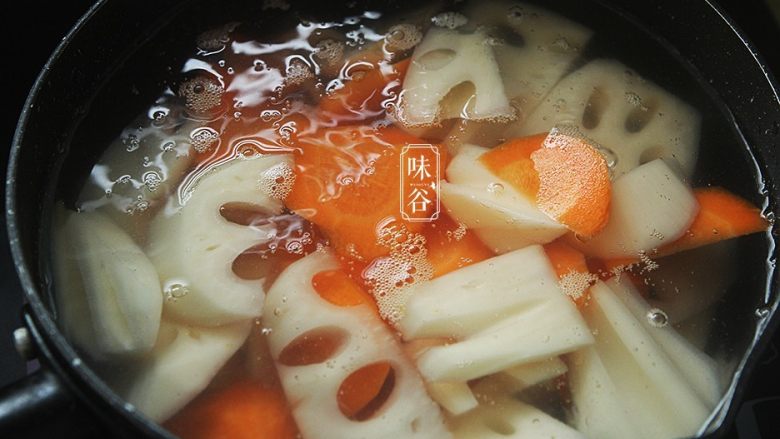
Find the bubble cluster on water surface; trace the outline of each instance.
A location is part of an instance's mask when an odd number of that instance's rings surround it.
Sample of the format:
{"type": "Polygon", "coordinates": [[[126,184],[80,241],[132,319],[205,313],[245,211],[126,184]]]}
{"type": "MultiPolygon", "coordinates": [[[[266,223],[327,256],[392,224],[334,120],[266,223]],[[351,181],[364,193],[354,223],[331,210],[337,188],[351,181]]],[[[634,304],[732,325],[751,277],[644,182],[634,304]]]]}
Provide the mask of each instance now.
{"type": "Polygon", "coordinates": [[[345,45],[338,41],[331,39],[326,39],[319,42],[315,47],[314,53],[313,55],[320,65],[327,70],[331,70],[336,68],[341,64],[344,59],[345,45]]]}
{"type": "Polygon", "coordinates": [[[177,282],[166,285],[163,292],[166,300],[170,302],[174,302],[181,298],[185,297],[189,292],[188,287],[184,284],[177,282]]]}
{"type": "Polygon", "coordinates": [[[200,153],[205,152],[219,141],[219,133],[213,129],[208,127],[201,127],[194,130],[190,133],[190,138],[191,144],[194,150],[200,153]]]}
{"type": "Polygon", "coordinates": [[[259,180],[260,188],[265,194],[274,199],[283,200],[289,195],[293,187],[296,177],[292,168],[288,163],[279,163],[263,172],[259,180]]]}
{"type": "Polygon", "coordinates": [[[137,135],[130,133],[132,134],[128,134],[122,138],[122,142],[127,152],[132,152],[138,150],[141,144],[141,142],[137,135]]]}
{"type": "Polygon", "coordinates": [[[469,21],[464,15],[457,12],[443,12],[438,14],[431,18],[431,22],[436,26],[449,29],[455,29],[464,25],[469,21]]]}
{"type": "Polygon", "coordinates": [[[224,49],[230,40],[230,34],[238,25],[238,23],[229,23],[221,27],[203,32],[197,37],[196,44],[199,49],[206,52],[215,52],[224,49]]]}
{"type": "Polygon", "coordinates": [[[374,260],[364,273],[364,277],[371,287],[371,292],[376,299],[380,314],[383,318],[392,323],[398,322],[403,316],[405,305],[412,290],[412,286],[418,283],[430,280],[433,276],[434,268],[427,258],[426,238],[420,234],[410,232],[402,225],[391,225],[380,228],[377,243],[390,249],[389,255],[374,260]]]}
{"type": "Polygon", "coordinates": [[[450,240],[454,239],[455,241],[459,241],[463,239],[466,235],[467,229],[466,225],[462,223],[458,223],[458,225],[456,229],[452,231],[448,230],[446,233],[447,238],[450,240]]]}
{"type": "Polygon", "coordinates": [[[584,296],[589,288],[599,279],[597,275],[587,272],[583,273],[574,271],[571,271],[560,278],[559,282],[559,286],[564,293],[573,300],[578,300],[584,296]]]}
{"type": "Polygon", "coordinates": [[[148,171],[142,175],[142,181],[146,188],[151,192],[155,192],[160,186],[163,180],[162,176],[158,172],[154,171],[148,171]]]}
{"type": "Polygon", "coordinates": [[[225,92],[224,88],[216,80],[203,76],[199,76],[185,81],[180,84],[178,91],[179,96],[184,98],[186,107],[191,111],[198,114],[204,114],[221,105],[223,96],[225,92]]]}
{"type": "Polygon", "coordinates": [[[417,26],[410,24],[398,24],[389,29],[385,38],[385,44],[387,49],[391,51],[407,51],[419,44],[422,39],[423,35],[421,31],[417,26]]]}
{"type": "Polygon", "coordinates": [[[310,79],[314,78],[314,74],[311,67],[304,61],[298,58],[294,58],[289,61],[286,70],[286,76],[285,81],[291,85],[299,85],[310,79]]]}

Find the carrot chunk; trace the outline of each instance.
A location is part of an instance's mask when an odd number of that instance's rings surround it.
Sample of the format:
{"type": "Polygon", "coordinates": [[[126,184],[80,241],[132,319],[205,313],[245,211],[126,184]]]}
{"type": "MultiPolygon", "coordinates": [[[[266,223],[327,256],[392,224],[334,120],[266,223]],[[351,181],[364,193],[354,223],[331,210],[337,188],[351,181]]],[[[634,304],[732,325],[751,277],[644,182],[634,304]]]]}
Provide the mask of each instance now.
{"type": "Polygon", "coordinates": [[[549,137],[547,133],[511,140],[482,155],[480,159],[485,166],[498,177],[506,181],[519,191],[535,199],[539,209],[566,226],[575,233],[584,237],[594,236],[606,225],[609,215],[609,206],[611,194],[611,185],[608,166],[602,155],[584,139],[557,133],[555,142],[545,142],[549,137]]]}
{"type": "Polygon", "coordinates": [[[532,153],[542,147],[548,133],[543,133],[527,137],[512,139],[492,149],[481,156],[480,160],[493,174],[509,183],[520,192],[534,199],[539,189],[539,177],[537,172],[534,168],[534,163],[531,158],[532,153]]]}
{"type": "Polygon", "coordinates": [[[560,281],[560,285],[564,293],[574,302],[577,307],[582,309],[587,306],[590,300],[589,288],[594,283],[597,278],[591,272],[584,254],[569,245],[563,239],[559,239],[544,245],[544,250],[560,281]]]}
{"type": "Polygon", "coordinates": [[[423,231],[427,244],[427,258],[434,268],[433,278],[438,277],[461,268],[494,256],[493,252],[470,231],[461,227],[444,213],[439,219],[427,225],[423,231]]]}
{"type": "Polygon", "coordinates": [[[549,259],[559,278],[571,273],[588,273],[589,269],[584,254],[559,239],[544,245],[544,249],[548,258],[549,259]]]}
{"type": "Polygon", "coordinates": [[[537,204],[542,211],[565,225],[576,234],[585,237],[594,236],[606,226],[609,216],[609,207],[611,195],[611,184],[608,166],[603,156],[594,147],[582,140],[568,136],[562,144],[538,149],[530,155],[539,176],[539,190],[536,196],[537,204]]]}
{"type": "Polygon", "coordinates": [[[339,306],[347,307],[367,304],[375,308],[377,308],[372,296],[363,290],[358,283],[353,280],[348,274],[341,270],[336,269],[334,270],[329,270],[318,273],[312,278],[312,284],[316,292],[323,298],[329,302],[339,306]]]}
{"type": "Polygon", "coordinates": [[[319,103],[320,110],[333,115],[343,116],[347,115],[374,116],[384,112],[383,102],[394,97],[397,92],[393,89],[400,88],[410,60],[406,59],[395,64],[390,64],[385,61],[354,61],[347,69],[347,73],[350,77],[342,87],[324,96],[319,103]]]}
{"type": "Polygon", "coordinates": [[[418,139],[392,127],[375,129],[367,126],[337,128],[325,131],[315,136],[299,139],[301,151],[295,158],[295,171],[296,179],[291,192],[285,200],[286,206],[318,226],[330,240],[339,255],[356,259],[370,260],[388,253],[390,249],[379,241],[381,229],[392,224],[403,224],[408,231],[417,232],[422,224],[402,221],[400,214],[400,151],[406,144],[421,143],[418,139]]]}
{"type": "Polygon", "coordinates": [[[250,381],[239,381],[226,388],[210,393],[205,394],[191,403],[178,414],[165,423],[165,427],[183,439],[216,439],[220,438],[241,439],[293,439],[299,436],[297,428],[283,392],[280,387],[264,387],[258,383],[250,381]]]}
{"type": "MultiPolygon", "coordinates": [[[[729,239],[767,230],[769,223],[762,215],[759,209],[740,197],[722,188],[694,188],[694,194],[699,205],[699,210],[690,227],[680,238],[646,255],[649,258],[655,259],[729,239]]],[[[608,270],[631,265],[640,262],[639,258],[629,258],[613,259],[602,261],[603,266],[608,270]]]]}
{"type": "Polygon", "coordinates": [[[761,214],[760,210],[745,200],[721,188],[695,188],[694,194],[700,206],[700,210],[688,230],[677,240],[662,247],[658,250],[659,257],[699,247],[732,238],[767,230],[769,223],[761,214]]]}

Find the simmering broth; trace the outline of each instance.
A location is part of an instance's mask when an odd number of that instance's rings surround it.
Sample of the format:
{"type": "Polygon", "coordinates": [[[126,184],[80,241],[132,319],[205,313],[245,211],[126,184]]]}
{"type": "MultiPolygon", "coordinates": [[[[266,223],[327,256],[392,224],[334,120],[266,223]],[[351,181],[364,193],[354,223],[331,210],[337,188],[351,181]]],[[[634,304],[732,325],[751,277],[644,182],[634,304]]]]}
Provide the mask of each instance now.
{"type": "Polygon", "coordinates": [[[148,50],[164,62],[158,79],[141,78],[141,58],[118,75],[134,90],[120,121],[105,116],[120,91],[104,90],[83,123],[66,164],[52,225],[55,298],[61,329],[104,379],[136,408],[182,437],[638,437],[669,438],[698,434],[724,397],[752,336],[735,331],[738,322],[755,314],[764,286],[768,222],[753,160],[710,89],[659,43],[604,8],[563,3],[543,6],[498,1],[325,11],[296,16],[283,4],[265,3],[252,20],[230,9],[195,24],[173,21],[148,50]]]}

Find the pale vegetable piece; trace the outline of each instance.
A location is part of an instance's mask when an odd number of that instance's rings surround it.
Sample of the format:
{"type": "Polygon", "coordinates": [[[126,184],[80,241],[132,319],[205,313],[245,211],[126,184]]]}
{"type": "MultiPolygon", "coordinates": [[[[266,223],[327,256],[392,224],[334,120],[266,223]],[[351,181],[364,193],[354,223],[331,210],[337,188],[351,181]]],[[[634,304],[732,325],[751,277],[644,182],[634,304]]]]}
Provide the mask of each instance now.
{"type": "Polygon", "coordinates": [[[477,408],[453,421],[454,438],[460,439],[585,439],[584,435],[536,408],[525,403],[510,398],[506,398],[489,405],[481,405],[477,408]]]}
{"type": "Polygon", "coordinates": [[[568,376],[573,406],[572,425],[589,438],[610,439],[641,438],[645,437],[633,422],[627,406],[622,402],[620,390],[616,386],[594,347],[587,347],[570,354],[569,361],[571,368],[568,376]]]}
{"type": "Polygon", "coordinates": [[[155,268],[144,253],[125,232],[104,215],[97,212],[63,213],[61,227],[54,231],[56,249],[55,258],[58,310],[61,324],[67,334],[72,335],[75,344],[97,358],[114,355],[136,355],[149,351],[155,343],[161,318],[163,298],[159,279],[155,268]]]}
{"type": "Polygon", "coordinates": [[[53,268],[56,306],[57,314],[57,324],[67,338],[73,345],[86,352],[95,359],[103,356],[96,339],[96,334],[90,314],[89,307],[80,274],[76,256],[72,251],[69,238],[64,227],[65,221],[70,217],[71,213],[58,204],[55,209],[52,231],[53,251],[52,264],[53,268]]]}
{"type": "Polygon", "coordinates": [[[514,111],[505,95],[501,77],[493,53],[491,38],[481,31],[465,34],[453,30],[434,28],[429,30],[423,40],[416,48],[404,80],[397,117],[403,125],[418,126],[435,124],[444,119],[460,117],[466,119],[504,119],[514,117],[514,111]]]}
{"type": "Polygon", "coordinates": [[[464,382],[431,382],[426,385],[428,392],[432,399],[440,405],[452,415],[457,416],[467,412],[477,407],[478,402],[468,384],[464,382]]]}
{"type": "MultiPolygon", "coordinates": [[[[596,337],[595,349],[618,392],[621,403],[631,415],[631,421],[646,437],[655,438],[689,437],[696,434],[708,417],[713,407],[705,402],[674,361],[655,340],[606,284],[598,282],[591,289],[591,301],[584,314],[596,337]]],[[[591,417],[590,422],[598,422],[591,417]]]]}
{"type": "Polygon", "coordinates": [[[490,401],[503,398],[512,397],[528,388],[550,380],[567,372],[567,365],[557,356],[549,359],[525,363],[511,367],[492,375],[480,379],[472,388],[480,401],[490,401]]]}
{"type": "Polygon", "coordinates": [[[495,57],[500,69],[507,96],[512,102],[513,106],[519,110],[521,119],[536,107],[570,67],[590,39],[592,31],[547,9],[540,8],[530,4],[509,2],[486,2],[472,1],[465,13],[472,23],[488,26],[488,33],[493,34],[504,42],[494,47],[495,57]],[[514,44],[515,40],[521,40],[523,44],[514,44]]]}
{"type": "Polygon", "coordinates": [[[430,348],[418,357],[417,364],[424,377],[431,381],[463,381],[488,375],[522,363],[546,359],[556,355],[574,350],[594,341],[577,309],[559,288],[556,276],[541,246],[530,246],[523,249],[492,258],[463,268],[417,286],[406,305],[406,312],[399,324],[399,329],[405,339],[436,337],[454,337],[456,342],[430,348]]]}
{"type": "Polygon", "coordinates": [[[560,124],[575,125],[588,137],[611,151],[609,159],[615,158],[614,176],[619,177],[641,164],[659,158],[673,159],[679,162],[686,175],[692,175],[698,153],[700,132],[700,117],[699,112],[653,83],[645,80],[622,64],[611,60],[595,60],[565,77],[554,87],[543,101],[524,121],[508,129],[507,137],[517,137],[549,131],[553,126],[560,124]]]}
{"type": "Polygon", "coordinates": [[[337,259],[329,253],[316,252],[290,265],[279,277],[269,291],[266,301],[266,309],[273,310],[264,317],[265,323],[271,330],[268,336],[269,346],[277,364],[277,369],[300,431],[308,439],[326,438],[343,439],[371,437],[376,438],[446,438],[451,436],[445,427],[439,408],[426,393],[423,381],[391,332],[371,307],[365,304],[345,307],[332,304],[321,297],[311,285],[314,274],[339,267],[337,259]],[[384,362],[391,364],[394,377],[394,387],[376,415],[358,423],[346,417],[339,408],[337,398],[341,384],[352,373],[368,365],[384,362]],[[302,364],[290,364],[283,354],[287,348],[295,351],[297,344],[319,338],[332,347],[327,358],[312,359],[302,364]]]}
{"type": "Polygon", "coordinates": [[[269,241],[278,233],[272,224],[241,225],[229,221],[220,215],[220,208],[227,203],[244,203],[271,216],[281,213],[283,203],[267,194],[263,182],[268,176],[278,174],[278,166],[290,166],[292,158],[288,155],[268,155],[255,158],[237,158],[201,176],[182,206],[172,213],[165,209],[156,216],[151,225],[148,252],[159,272],[164,287],[183,291],[165,304],[166,312],[177,319],[188,323],[211,326],[225,324],[259,316],[262,310],[264,294],[262,286],[264,279],[248,280],[239,278],[232,270],[232,263],[237,256],[251,247],[269,241]]]}
{"type": "Polygon", "coordinates": [[[505,369],[502,373],[510,377],[524,387],[529,387],[562,375],[567,372],[568,369],[566,365],[559,357],[555,356],[548,359],[532,362],[522,364],[505,369]]]}
{"type": "Polygon", "coordinates": [[[487,149],[472,145],[463,145],[459,153],[453,158],[446,171],[448,181],[441,183],[441,200],[450,215],[470,229],[489,247],[497,253],[504,253],[533,244],[545,244],[566,233],[566,227],[551,218],[536,207],[534,201],[519,192],[508,183],[495,176],[480,162],[479,158],[487,149]]]}
{"type": "MultiPolygon", "coordinates": [[[[177,412],[204,390],[221,368],[243,344],[253,324],[249,321],[219,327],[205,328],[182,325],[177,323],[163,321],[157,343],[149,354],[138,362],[130,365],[135,372],[123,377],[118,377],[118,382],[114,384],[120,395],[137,409],[156,422],[164,421],[177,412]]],[[[128,365],[120,365],[120,369],[128,365]]]]}
{"type": "Polygon", "coordinates": [[[736,278],[736,240],[726,240],[717,243],[671,255],[656,260],[658,267],[644,274],[653,290],[653,297],[648,300],[653,306],[664,310],[673,324],[697,317],[708,308],[721,299],[736,278]]]}
{"type": "Polygon", "coordinates": [[[636,168],[613,182],[610,216],[609,221],[604,229],[597,235],[584,243],[573,240],[583,252],[589,255],[603,258],[636,257],[643,253],[651,255],[652,251],[679,238],[687,229],[698,212],[698,204],[691,190],[662,159],[657,159],[636,168]]]}
{"type": "MultiPolygon", "coordinates": [[[[500,321],[531,309],[538,304],[548,301],[564,304],[569,300],[560,291],[556,276],[543,250],[538,246],[530,246],[523,249],[492,258],[467,266],[414,286],[405,307],[405,314],[397,326],[405,340],[425,338],[448,337],[462,338],[476,334],[500,321]]],[[[446,346],[434,345],[428,351],[446,346]]]]}
{"type": "Polygon", "coordinates": [[[653,307],[645,301],[627,277],[613,278],[606,283],[625,306],[644,327],[647,332],[663,350],[684,376],[689,384],[709,407],[714,407],[724,393],[719,379],[719,370],[716,361],[699,350],[677,333],[668,321],[667,315],[661,310],[653,307]]]}

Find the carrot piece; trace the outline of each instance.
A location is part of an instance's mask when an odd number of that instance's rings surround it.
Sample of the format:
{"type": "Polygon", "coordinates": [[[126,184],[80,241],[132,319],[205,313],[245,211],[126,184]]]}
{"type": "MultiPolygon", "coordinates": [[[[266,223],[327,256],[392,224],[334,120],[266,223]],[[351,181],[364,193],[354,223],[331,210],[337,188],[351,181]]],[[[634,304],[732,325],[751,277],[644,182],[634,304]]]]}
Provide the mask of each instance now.
{"type": "MultiPolygon", "coordinates": [[[[654,259],[715,243],[721,241],[767,230],[769,223],[762,215],[759,209],[740,197],[722,188],[698,188],[693,191],[699,205],[699,211],[688,230],[678,239],[652,252],[648,252],[647,257],[654,259]]],[[[626,266],[640,262],[639,258],[629,258],[606,259],[603,264],[608,270],[617,267],[626,266]]]]}
{"type": "Polygon", "coordinates": [[[339,388],[337,395],[338,406],[344,415],[351,419],[360,420],[366,419],[372,415],[372,402],[381,397],[386,384],[391,378],[392,369],[389,363],[385,362],[378,362],[363,367],[350,374],[342,383],[339,388]]]}
{"type": "Polygon", "coordinates": [[[546,254],[557,274],[559,278],[571,273],[588,273],[589,269],[584,254],[559,239],[544,245],[544,249],[546,254]]]}
{"type": "Polygon", "coordinates": [[[609,215],[609,208],[611,196],[611,182],[608,167],[604,158],[599,151],[585,141],[573,137],[565,136],[565,141],[553,146],[546,146],[535,151],[530,155],[539,176],[539,190],[536,196],[537,204],[541,210],[566,226],[576,234],[583,237],[592,237],[606,226],[609,215]]]}
{"type": "Polygon", "coordinates": [[[346,307],[355,306],[363,304],[367,304],[376,309],[376,305],[372,297],[344,271],[337,269],[320,272],[316,274],[312,279],[312,284],[315,290],[322,298],[335,305],[346,307]]]}
{"type": "Polygon", "coordinates": [[[433,276],[434,278],[491,257],[495,254],[469,230],[459,228],[459,225],[446,214],[442,214],[439,219],[427,225],[422,234],[426,237],[427,259],[433,266],[434,271],[433,276]]]}
{"type": "Polygon", "coordinates": [[[520,192],[532,198],[536,197],[540,185],[538,174],[534,167],[534,163],[531,158],[532,153],[542,147],[544,141],[547,136],[547,132],[527,137],[512,139],[492,149],[481,156],[480,160],[493,174],[509,183],[520,192]]]}
{"type": "Polygon", "coordinates": [[[378,241],[380,230],[385,226],[403,224],[408,231],[415,232],[421,228],[421,223],[406,222],[401,219],[399,206],[400,200],[400,153],[403,146],[412,143],[421,143],[418,139],[393,127],[375,129],[367,126],[333,128],[312,137],[298,139],[302,153],[296,155],[295,162],[296,179],[291,192],[285,199],[286,206],[316,224],[330,240],[339,255],[355,259],[369,260],[388,254],[389,248],[378,241]]]}
{"type": "Polygon", "coordinates": [[[400,87],[411,59],[406,59],[392,65],[384,61],[355,61],[347,68],[350,79],[346,81],[342,87],[324,96],[319,103],[320,110],[338,116],[353,115],[351,114],[370,116],[383,112],[382,102],[393,95],[392,89],[400,87]]]}
{"type": "Polygon", "coordinates": [[[299,436],[297,428],[283,392],[279,387],[265,387],[253,381],[238,381],[226,388],[213,392],[206,393],[191,403],[163,425],[173,433],[183,439],[215,439],[219,438],[242,439],[293,439],[299,436]]]}
{"type": "Polygon", "coordinates": [[[693,191],[701,209],[686,233],[675,241],[660,248],[658,254],[663,256],[699,247],[732,238],[767,230],[769,223],[762,215],[759,209],[755,207],[745,200],[721,188],[701,188],[693,191]]]}
{"type": "Polygon", "coordinates": [[[479,159],[490,171],[522,193],[535,199],[537,205],[542,211],[563,224],[578,235],[585,237],[592,237],[605,226],[608,220],[611,185],[608,167],[602,155],[593,147],[585,141],[572,136],[559,135],[562,141],[551,142],[554,145],[545,145],[548,134],[544,133],[527,137],[510,140],[482,155],[479,159]]]}
{"type": "Polygon", "coordinates": [[[593,282],[597,279],[595,275],[592,275],[584,254],[569,245],[562,239],[558,239],[543,246],[544,250],[560,281],[560,285],[564,293],[580,308],[586,307],[590,299],[589,289],[593,282]]]}

